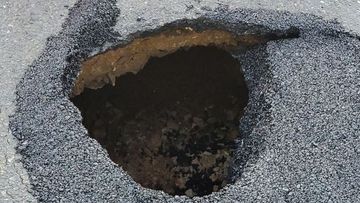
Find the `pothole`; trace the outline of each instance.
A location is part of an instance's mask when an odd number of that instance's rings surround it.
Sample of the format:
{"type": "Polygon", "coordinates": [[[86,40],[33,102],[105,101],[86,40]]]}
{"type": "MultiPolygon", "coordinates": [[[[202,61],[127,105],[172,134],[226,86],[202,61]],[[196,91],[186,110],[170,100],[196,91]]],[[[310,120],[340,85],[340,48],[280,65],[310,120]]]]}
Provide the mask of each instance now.
{"type": "Polygon", "coordinates": [[[145,187],[162,190],[170,194],[185,194],[189,196],[200,195],[205,195],[218,190],[227,184],[228,170],[235,138],[239,138],[238,127],[238,121],[247,102],[247,90],[240,69],[239,63],[228,53],[214,47],[194,47],[187,50],[182,50],[162,58],[152,58],[138,74],[127,74],[118,78],[114,87],[108,85],[98,90],[91,90],[87,89],[79,96],[75,97],[73,101],[83,114],[84,123],[92,137],[99,141],[108,152],[112,160],[124,168],[133,178],[137,182],[145,187]]]}
{"type": "Polygon", "coordinates": [[[231,178],[229,173],[232,155],[235,148],[235,140],[242,138],[238,130],[239,122],[248,100],[248,92],[239,62],[226,51],[235,48],[252,46],[269,40],[264,36],[250,35],[237,36],[225,31],[211,30],[197,32],[190,28],[183,28],[164,32],[148,37],[136,39],[129,44],[92,57],[84,61],[72,94],[72,100],[82,113],[84,126],[88,129],[90,136],[98,141],[107,151],[111,159],[125,170],[135,181],[148,188],[164,191],[173,195],[202,196],[218,191],[230,182],[231,178]]]}

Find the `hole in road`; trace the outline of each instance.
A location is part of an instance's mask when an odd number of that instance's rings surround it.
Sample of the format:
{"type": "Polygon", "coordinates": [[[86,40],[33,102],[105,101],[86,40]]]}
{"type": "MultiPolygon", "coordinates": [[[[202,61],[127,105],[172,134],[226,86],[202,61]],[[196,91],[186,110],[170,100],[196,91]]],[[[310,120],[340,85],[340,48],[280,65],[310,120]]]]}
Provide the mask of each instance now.
{"type": "Polygon", "coordinates": [[[128,45],[96,55],[84,61],[72,92],[72,101],[81,111],[84,125],[88,130],[90,136],[98,141],[107,151],[111,159],[125,170],[137,182],[145,187],[164,191],[173,195],[202,196],[218,191],[231,181],[230,166],[236,139],[242,138],[238,130],[239,120],[248,101],[248,92],[239,62],[226,50],[240,46],[247,47],[267,41],[260,36],[236,36],[224,31],[213,30],[197,32],[191,29],[181,29],[173,31],[166,31],[158,35],[136,39],[128,45]]]}
{"type": "Polygon", "coordinates": [[[193,196],[202,196],[218,190],[225,186],[228,182],[228,169],[234,145],[234,140],[240,136],[238,132],[238,121],[242,114],[248,98],[246,85],[238,62],[227,52],[214,47],[194,47],[187,50],[183,49],[161,58],[151,58],[143,69],[135,75],[130,73],[117,78],[115,87],[107,85],[101,89],[95,90],[86,89],[83,93],[73,99],[74,104],[82,111],[84,125],[88,129],[90,136],[97,140],[108,152],[113,161],[123,167],[134,180],[145,187],[162,190],[170,194],[193,196]]]}

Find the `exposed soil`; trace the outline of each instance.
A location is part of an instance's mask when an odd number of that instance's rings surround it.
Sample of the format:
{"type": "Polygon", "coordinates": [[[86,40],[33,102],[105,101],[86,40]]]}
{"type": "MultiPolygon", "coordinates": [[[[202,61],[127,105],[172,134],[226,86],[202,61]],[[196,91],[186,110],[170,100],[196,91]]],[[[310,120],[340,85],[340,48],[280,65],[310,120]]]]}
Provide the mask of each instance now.
{"type": "Polygon", "coordinates": [[[235,139],[240,137],[238,130],[238,120],[242,115],[248,99],[246,86],[241,72],[239,63],[228,53],[213,47],[195,47],[188,50],[181,50],[161,58],[152,58],[138,74],[128,74],[117,78],[115,87],[108,85],[98,90],[85,89],[83,93],[73,99],[74,104],[80,109],[84,118],[83,122],[91,137],[95,138],[108,152],[111,159],[125,169],[135,181],[145,187],[162,190],[170,194],[193,196],[202,196],[218,190],[228,183],[228,170],[235,139]]]}

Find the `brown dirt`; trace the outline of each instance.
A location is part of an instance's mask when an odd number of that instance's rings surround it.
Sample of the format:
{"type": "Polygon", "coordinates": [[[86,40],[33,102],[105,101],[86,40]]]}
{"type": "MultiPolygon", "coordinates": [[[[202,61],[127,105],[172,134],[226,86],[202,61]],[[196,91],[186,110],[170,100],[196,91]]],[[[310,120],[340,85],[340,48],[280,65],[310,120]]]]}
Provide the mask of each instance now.
{"type": "Polygon", "coordinates": [[[238,130],[238,121],[248,100],[246,86],[241,72],[239,63],[226,52],[213,47],[194,47],[187,51],[181,50],[161,58],[151,58],[145,68],[136,74],[127,74],[118,78],[114,87],[108,85],[98,90],[85,89],[83,93],[72,100],[81,111],[84,118],[83,122],[89,131],[90,136],[96,139],[108,152],[111,159],[125,169],[134,180],[145,187],[162,190],[170,194],[193,196],[202,196],[218,190],[228,183],[228,170],[235,139],[240,137],[238,130]]]}
{"type": "Polygon", "coordinates": [[[244,47],[251,46],[266,42],[268,40],[263,36],[256,35],[252,34],[236,35],[227,31],[219,30],[206,30],[197,32],[190,27],[183,27],[185,28],[169,29],[164,31],[147,37],[134,39],[132,42],[124,46],[115,48],[89,58],[84,61],[81,66],[81,70],[74,86],[72,94],[74,96],[78,95],[82,92],[84,88],[98,89],[109,83],[115,86],[116,78],[127,73],[136,73],[141,70],[151,57],[161,57],[173,53],[181,48],[199,46],[208,46],[210,45],[229,49],[241,46],[244,47]]]}

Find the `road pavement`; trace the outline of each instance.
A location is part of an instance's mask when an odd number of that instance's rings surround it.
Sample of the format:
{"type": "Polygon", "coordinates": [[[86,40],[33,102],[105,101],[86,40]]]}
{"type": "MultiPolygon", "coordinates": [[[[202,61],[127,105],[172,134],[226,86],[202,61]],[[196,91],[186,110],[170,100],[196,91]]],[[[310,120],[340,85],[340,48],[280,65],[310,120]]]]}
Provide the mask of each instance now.
{"type": "Polygon", "coordinates": [[[203,198],[194,198],[197,202],[213,201],[274,202],[360,202],[359,158],[360,88],[360,40],[354,35],[360,35],[360,1],[287,1],[283,0],[269,1],[212,1],[208,0],[142,1],[83,1],[70,10],[76,1],[49,2],[40,0],[15,2],[2,0],[0,7],[0,65],[0,122],[0,202],[67,201],[121,201],[125,202],[152,201],[184,202],[193,200],[183,197],[173,197],[161,192],[140,188],[123,170],[116,167],[97,143],[86,136],[86,131],[81,125],[80,114],[64,95],[70,91],[66,83],[73,78],[69,64],[75,65],[80,53],[94,54],[115,44],[121,44],[130,39],[129,35],[135,32],[158,28],[173,21],[184,19],[195,19],[204,15],[211,19],[216,19],[230,26],[242,22],[263,25],[271,29],[283,29],[294,26],[300,29],[300,37],[296,39],[275,41],[243,55],[236,55],[242,62],[248,81],[262,79],[257,83],[251,84],[254,96],[249,108],[249,115],[244,123],[257,122],[249,129],[245,126],[240,127],[250,138],[244,142],[246,147],[259,140],[254,149],[260,152],[257,156],[251,157],[241,176],[236,183],[219,192],[203,198]],[[265,103],[270,105],[265,111],[258,109],[265,103]],[[17,144],[22,155],[15,153],[17,144]],[[262,96],[262,100],[256,99],[255,93],[262,96]],[[16,85],[26,76],[17,89],[16,85]],[[65,72],[68,78],[62,78],[65,72]]]}

